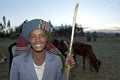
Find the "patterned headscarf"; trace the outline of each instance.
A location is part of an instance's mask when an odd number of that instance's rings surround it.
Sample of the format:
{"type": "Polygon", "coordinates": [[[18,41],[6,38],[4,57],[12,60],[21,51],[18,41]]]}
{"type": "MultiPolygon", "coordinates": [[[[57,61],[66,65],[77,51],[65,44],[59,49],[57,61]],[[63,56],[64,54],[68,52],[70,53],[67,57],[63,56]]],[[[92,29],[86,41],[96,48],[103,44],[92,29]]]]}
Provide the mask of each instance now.
{"type": "Polygon", "coordinates": [[[28,44],[24,38],[22,34],[21,33],[18,37],[17,44],[15,48],[15,51],[13,53],[13,57],[17,56],[24,53],[28,52],[30,49],[28,46],[28,44]]]}
{"type": "Polygon", "coordinates": [[[24,24],[22,29],[22,33],[26,41],[29,41],[29,34],[32,30],[39,29],[43,29],[47,31],[47,41],[50,41],[51,39],[51,28],[52,26],[50,22],[47,22],[41,19],[36,19],[29,21],[24,24]]]}

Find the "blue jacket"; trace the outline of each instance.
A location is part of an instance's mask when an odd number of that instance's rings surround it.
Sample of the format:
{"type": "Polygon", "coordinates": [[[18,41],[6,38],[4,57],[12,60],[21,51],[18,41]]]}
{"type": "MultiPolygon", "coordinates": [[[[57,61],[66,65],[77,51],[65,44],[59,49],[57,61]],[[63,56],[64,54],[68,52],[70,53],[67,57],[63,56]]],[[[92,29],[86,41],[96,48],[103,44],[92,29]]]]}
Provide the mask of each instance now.
{"type": "MultiPolygon", "coordinates": [[[[10,80],[38,80],[34,67],[32,57],[32,51],[28,52],[30,53],[26,53],[21,55],[14,58],[12,64],[10,72],[10,80]]],[[[61,71],[62,67],[62,63],[61,60],[59,56],[53,54],[46,51],[45,55],[46,53],[45,67],[44,71],[43,78],[42,80],[66,80],[64,75],[62,73],[62,69],[61,71]]]]}

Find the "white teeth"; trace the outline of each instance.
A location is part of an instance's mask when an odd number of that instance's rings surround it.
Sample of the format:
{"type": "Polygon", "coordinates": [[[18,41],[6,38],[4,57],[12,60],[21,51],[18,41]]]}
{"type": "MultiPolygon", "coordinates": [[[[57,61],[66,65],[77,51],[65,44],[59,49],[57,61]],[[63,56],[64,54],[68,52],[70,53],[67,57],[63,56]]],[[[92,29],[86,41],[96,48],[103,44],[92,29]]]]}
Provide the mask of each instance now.
{"type": "Polygon", "coordinates": [[[40,47],[42,45],[37,45],[35,46],[40,47]]]}

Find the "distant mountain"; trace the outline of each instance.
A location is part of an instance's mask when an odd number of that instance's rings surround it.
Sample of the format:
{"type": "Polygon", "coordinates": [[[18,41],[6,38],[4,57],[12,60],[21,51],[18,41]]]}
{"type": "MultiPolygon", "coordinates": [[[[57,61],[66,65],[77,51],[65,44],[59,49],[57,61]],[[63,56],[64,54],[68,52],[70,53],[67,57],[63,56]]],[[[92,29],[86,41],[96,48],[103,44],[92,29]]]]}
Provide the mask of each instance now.
{"type": "Polygon", "coordinates": [[[86,31],[93,32],[94,31],[99,32],[112,33],[120,33],[120,27],[106,27],[103,29],[91,29],[91,27],[83,29],[86,31]]]}
{"type": "Polygon", "coordinates": [[[95,30],[97,29],[90,29],[92,30],[87,30],[87,33],[89,31],[90,32],[94,32],[94,31],[98,32],[111,33],[120,33],[120,29],[116,30],[108,29],[101,29],[95,30]]]}

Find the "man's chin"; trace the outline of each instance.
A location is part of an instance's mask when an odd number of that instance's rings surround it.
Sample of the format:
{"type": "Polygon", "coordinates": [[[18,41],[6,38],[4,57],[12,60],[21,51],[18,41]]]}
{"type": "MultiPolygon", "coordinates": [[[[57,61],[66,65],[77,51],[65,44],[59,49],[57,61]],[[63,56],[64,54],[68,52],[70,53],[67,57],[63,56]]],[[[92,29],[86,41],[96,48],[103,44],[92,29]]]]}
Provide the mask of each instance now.
{"type": "Polygon", "coordinates": [[[36,53],[40,53],[46,50],[44,49],[40,50],[35,50],[36,53]]]}
{"type": "Polygon", "coordinates": [[[39,53],[40,53],[44,51],[45,50],[39,50],[34,52],[39,53]]]}

